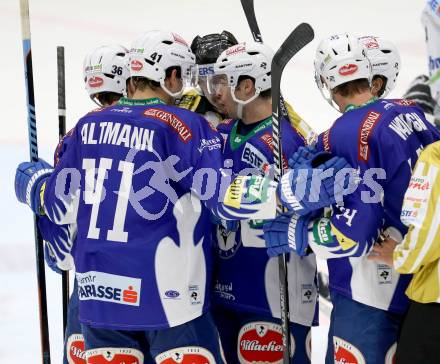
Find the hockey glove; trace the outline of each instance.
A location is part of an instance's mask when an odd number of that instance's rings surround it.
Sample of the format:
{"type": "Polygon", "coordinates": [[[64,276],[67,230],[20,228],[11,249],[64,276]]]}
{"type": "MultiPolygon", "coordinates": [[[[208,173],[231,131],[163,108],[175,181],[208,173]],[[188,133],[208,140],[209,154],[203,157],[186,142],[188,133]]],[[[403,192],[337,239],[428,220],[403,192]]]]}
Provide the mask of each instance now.
{"type": "Polygon", "coordinates": [[[423,110],[427,114],[434,115],[434,108],[436,103],[431,94],[431,89],[429,83],[429,78],[425,75],[420,75],[413,80],[408,89],[403,96],[404,99],[408,99],[413,101],[417,103],[423,110]]]}
{"type": "Polygon", "coordinates": [[[15,191],[17,199],[21,202],[29,205],[34,212],[38,215],[44,214],[41,208],[40,194],[41,188],[43,184],[53,171],[52,166],[43,160],[41,159],[37,162],[26,162],[20,163],[16,170],[15,181],[15,191]]]}
{"type": "Polygon", "coordinates": [[[58,225],[49,220],[46,216],[42,216],[38,221],[38,227],[45,243],[45,258],[46,262],[51,269],[59,273],[63,270],[69,270],[73,268],[73,258],[70,253],[71,251],[73,241],[76,235],[76,224],[66,225],[58,225]]]}
{"type": "Polygon", "coordinates": [[[313,146],[307,146],[305,147],[301,147],[289,158],[288,162],[289,168],[293,169],[297,167],[298,165],[305,164],[311,161],[313,158],[318,152],[313,146]]]}
{"type": "Polygon", "coordinates": [[[351,173],[337,173],[343,169],[347,169],[347,171],[354,171],[345,159],[340,157],[334,157],[330,154],[325,152],[321,152],[314,155],[315,156],[304,164],[296,164],[296,168],[290,170],[283,175],[277,189],[278,196],[282,204],[290,211],[294,212],[299,215],[305,215],[313,211],[333,204],[342,201],[342,197],[349,191],[353,191],[355,187],[355,178],[351,178],[351,173]]]}
{"type": "Polygon", "coordinates": [[[264,231],[264,237],[267,249],[268,255],[272,257],[293,252],[301,256],[307,255],[308,241],[308,228],[310,221],[314,219],[318,214],[315,212],[304,216],[300,216],[296,214],[282,214],[276,217],[276,218],[265,223],[263,227],[264,231]]]}

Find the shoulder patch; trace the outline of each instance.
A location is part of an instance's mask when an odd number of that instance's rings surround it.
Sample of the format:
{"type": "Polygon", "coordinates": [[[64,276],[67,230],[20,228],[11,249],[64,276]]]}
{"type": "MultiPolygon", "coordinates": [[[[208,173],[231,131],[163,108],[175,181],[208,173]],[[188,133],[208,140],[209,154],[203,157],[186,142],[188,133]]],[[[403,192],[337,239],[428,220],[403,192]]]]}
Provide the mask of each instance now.
{"type": "Polygon", "coordinates": [[[394,102],[394,103],[400,106],[415,106],[418,104],[415,101],[406,99],[397,99],[392,101],[394,102]]]}
{"type": "Polygon", "coordinates": [[[380,120],[382,114],[378,112],[374,111],[370,111],[360,125],[359,129],[358,140],[358,160],[367,162],[369,158],[369,146],[368,141],[371,134],[378,121],[380,120]]]}
{"type": "Polygon", "coordinates": [[[177,133],[180,140],[186,143],[192,139],[192,132],[190,128],[186,125],[184,121],[179,118],[178,116],[173,113],[161,109],[155,108],[147,108],[143,113],[144,116],[152,118],[158,120],[167,125],[171,128],[177,133]]]}

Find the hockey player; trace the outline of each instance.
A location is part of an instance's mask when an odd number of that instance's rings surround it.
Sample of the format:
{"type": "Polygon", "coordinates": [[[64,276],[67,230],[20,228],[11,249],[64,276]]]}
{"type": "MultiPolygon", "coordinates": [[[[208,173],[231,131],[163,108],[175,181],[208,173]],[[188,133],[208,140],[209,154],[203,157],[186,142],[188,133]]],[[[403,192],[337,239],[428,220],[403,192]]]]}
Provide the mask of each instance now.
{"type": "MultiPolygon", "coordinates": [[[[218,260],[214,291],[215,316],[228,363],[250,363],[254,362],[279,363],[283,357],[280,318],[278,262],[276,258],[269,258],[264,247],[262,225],[264,220],[246,220],[241,222],[237,231],[227,231],[220,225],[217,230],[218,260]]],[[[215,67],[215,74],[209,87],[215,91],[216,101],[231,119],[227,120],[217,128],[224,138],[223,158],[230,161],[233,172],[246,171],[251,174],[262,175],[269,173],[273,164],[273,152],[270,66],[274,52],[266,45],[251,42],[236,45],[225,50],[219,57],[215,67]]],[[[317,306],[316,263],[315,256],[312,254],[302,259],[293,254],[289,260],[288,271],[291,329],[292,339],[292,363],[310,363],[310,343],[311,325],[317,322],[317,306]]],[[[284,160],[301,146],[307,145],[305,139],[283,118],[281,124],[284,160]]]]}
{"type": "MultiPolygon", "coordinates": [[[[80,305],[80,315],[87,353],[87,364],[111,361],[115,363],[144,363],[144,354],[149,353],[157,363],[180,362],[187,360],[222,363],[217,331],[208,311],[211,267],[210,258],[211,239],[210,212],[225,219],[270,217],[274,215],[274,182],[258,176],[237,176],[231,181],[223,167],[220,136],[202,117],[192,112],[170,105],[182,92],[185,80],[194,64],[194,56],[184,40],[174,33],[152,31],[144,34],[133,43],[130,52],[130,99],[123,99],[114,107],[96,110],[81,119],[71,134],[68,147],[53,172],[45,162],[21,163],[17,170],[15,185],[18,200],[26,203],[38,214],[44,213],[57,224],[78,223],[78,232],[73,250],[80,305]]],[[[287,208],[307,211],[310,207],[297,203],[283,202],[287,208]]],[[[283,190],[296,190],[296,180],[282,184],[283,190]]]]}
{"type": "MultiPolygon", "coordinates": [[[[430,143],[440,139],[440,133],[425,120],[422,110],[405,100],[378,100],[371,94],[370,83],[372,76],[370,65],[363,49],[357,44],[357,40],[345,33],[323,40],[320,44],[316,53],[315,68],[318,84],[322,93],[330,96],[326,99],[344,114],[325,132],[320,135],[317,146],[318,150],[325,150],[344,157],[358,170],[359,178],[362,182],[354,192],[344,197],[343,204],[334,205],[331,216],[307,220],[303,217],[295,217],[287,222],[286,226],[293,222],[304,229],[296,229],[295,239],[282,238],[269,228],[266,235],[269,246],[284,245],[287,239],[301,247],[309,245],[318,256],[328,259],[331,295],[333,304],[326,362],[391,363],[400,322],[407,305],[404,293],[409,277],[400,275],[386,265],[377,264],[367,259],[367,255],[380,232],[388,228],[386,234],[403,235],[407,229],[400,221],[400,211],[405,189],[409,181],[413,167],[421,150],[430,143]]],[[[307,156],[299,164],[307,164],[307,156]]]]}
{"type": "Polygon", "coordinates": [[[215,94],[208,88],[208,81],[214,71],[213,67],[216,60],[223,51],[233,45],[238,43],[233,34],[225,30],[220,33],[215,33],[202,36],[196,36],[191,43],[191,49],[195,56],[196,61],[196,65],[193,69],[193,79],[196,83],[195,88],[185,92],[182,98],[178,101],[177,105],[203,115],[212,125],[217,126],[224,118],[223,114],[216,103],[215,94]]]}
{"type": "MultiPolygon", "coordinates": [[[[129,72],[126,64],[128,51],[125,47],[118,45],[109,45],[96,48],[85,57],[83,69],[85,88],[91,99],[101,107],[107,107],[113,105],[124,95],[129,72]]],[[[50,267],[56,271],[73,269],[73,262],[70,252],[76,233],[76,224],[65,225],[61,226],[50,221],[46,216],[39,218],[39,227],[45,242],[45,257],[50,267]]],[[[85,359],[84,342],[78,315],[78,294],[77,283],[75,279],[68,310],[63,359],[63,364],[78,363],[86,363],[85,359]]],[[[68,147],[69,141],[69,133],[59,143],[54,155],[54,165],[57,165],[59,160],[68,147]]]]}
{"type": "Polygon", "coordinates": [[[382,98],[386,98],[387,96],[395,86],[400,71],[401,61],[399,52],[393,43],[382,38],[373,36],[364,36],[359,38],[359,41],[366,51],[367,56],[370,61],[373,75],[371,83],[371,91],[373,95],[382,98]]]}
{"type": "Polygon", "coordinates": [[[425,31],[425,37],[428,55],[427,62],[429,71],[428,75],[423,74],[415,78],[404,95],[405,98],[413,100],[422,108],[429,119],[438,128],[440,128],[440,107],[439,103],[440,99],[440,48],[439,44],[440,34],[440,20],[439,3],[435,0],[427,0],[426,4],[422,12],[421,21],[425,31]]]}

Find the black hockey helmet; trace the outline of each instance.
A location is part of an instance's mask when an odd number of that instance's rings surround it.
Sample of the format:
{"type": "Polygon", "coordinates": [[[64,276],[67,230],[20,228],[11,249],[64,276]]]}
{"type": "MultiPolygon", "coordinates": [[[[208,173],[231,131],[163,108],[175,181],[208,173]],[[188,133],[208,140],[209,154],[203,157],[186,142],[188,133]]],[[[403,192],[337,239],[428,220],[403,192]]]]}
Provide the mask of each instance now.
{"type": "Polygon", "coordinates": [[[215,63],[217,59],[223,51],[232,46],[238,44],[238,42],[232,33],[225,30],[220,33],[215,33],[206,35],[202,37],[198,35],[193,39],[191,46],[191,50],[196,55],[196,64],[208,64],[215,63]]]}

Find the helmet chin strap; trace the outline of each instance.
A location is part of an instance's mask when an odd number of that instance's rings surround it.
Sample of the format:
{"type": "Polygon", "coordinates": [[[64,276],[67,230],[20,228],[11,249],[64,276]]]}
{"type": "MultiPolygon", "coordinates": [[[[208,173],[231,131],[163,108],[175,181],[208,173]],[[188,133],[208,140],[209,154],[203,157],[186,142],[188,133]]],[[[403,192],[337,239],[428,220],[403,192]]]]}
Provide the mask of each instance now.
{"type": "Polygon", "coordinates": [[[164,79],[161,79],[160,82],[161,88],[170,96],[174,99],[180,98],[182,95],[184,91],[185,86],[184,85],[182,81],[182,88],[177,92],[172,92],[165,86],[164,79]]]}
{"type": "Polygon", "coordinates": [[[247,100],[242,100],[237,98],[235,94],[235,86],[231,88],[231,94],[232,98],[237,104],[237,117],[242,120],[243,116],[244,106],[248,104],[254,100],[258,97],[260,93],[260,89],[258,87],[255,91],[255,94],[250,98],[247,100]]]}

